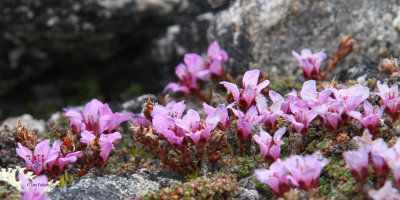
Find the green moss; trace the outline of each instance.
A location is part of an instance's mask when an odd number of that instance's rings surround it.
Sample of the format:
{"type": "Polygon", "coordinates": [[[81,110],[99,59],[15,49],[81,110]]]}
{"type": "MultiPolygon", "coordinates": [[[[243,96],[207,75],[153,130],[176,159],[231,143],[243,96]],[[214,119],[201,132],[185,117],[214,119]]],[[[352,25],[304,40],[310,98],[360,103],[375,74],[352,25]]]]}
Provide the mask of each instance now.
{"type": "Polygon", "coordinates": [[[238,172],[243,176],[245,176],[249,175],[249,169],[248,171],[247,167],[243,166],[239,166],[238,168],[238,172]]]}

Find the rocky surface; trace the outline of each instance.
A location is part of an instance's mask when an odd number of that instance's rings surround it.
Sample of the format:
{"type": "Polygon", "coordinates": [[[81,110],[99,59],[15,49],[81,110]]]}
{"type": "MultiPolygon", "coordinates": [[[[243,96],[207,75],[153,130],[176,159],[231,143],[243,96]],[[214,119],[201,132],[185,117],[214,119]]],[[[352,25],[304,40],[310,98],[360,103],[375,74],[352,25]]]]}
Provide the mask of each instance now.
{"type": "Polygon", "coordinates": [[[52,198],[50,199],[90,199],[97,200],[124,199],[130,197],[134,199],[136,196],[146,194],[148,190],[156,191],[162,188],[171,186],[178,182],[183,181],[183,175],[170,171],[153,172],[147,169],[140,169],[137,173],[130,175],[131,174],[115,175],[107,175],[103,177],[96,177],[94,178],[85,176],[64,187],[58,188],[47,194],[52,198]]]}
{"type": "Polygon", "coordinates": [[[222,8],[227,5],[227,0],[84,0],[53,1],[49,0],[25,0],[19,1],[5,0],[0,2],[0,95],[0,120],[14,113],[50,113],[60,109],[62,105],[78,104],[96,96],[114,100],[120,98],[121,93],[128,90],[128,95],[139,94],[142,88],[134,88],[139,84],[144,90],[148,90],[161,87],[158,80],[165,74],[165,70],[154,70],[161,68],[148,58],[148,49],[153,38],[163,33],[169,25],[180,23],[185,20],[189,20],[198,14],[222,8]]]}
{"type": "Polygon", "coordinates": [[[29,130],[36,130],[38,134],[41,134],[45,132],[46,128],[46,124],[44,120],[42,119],[35,119],[29,114],[24,114],[24,115],[16,117],[12,117],[8,118],[2,123],[1,123],[0,127],[7,126],[10,128],[12,128],[16,127],[19,121],[29,130]]]}
{"type": "MultiPolygon", "coordinates": [[[[334,54],[342,37],[351,34],[356,43],[356,50],[340,63],[328,79],[332,79],[335,74],[337,80],[343,81],[363,77],[365,69],[374,68],[380,58],[392,55],[397,58],[400,54],[399,32],[400,28],[400,5],[398,1],[355,0],[350,2],[306,0],[278,0],[274,1],[256,0],[150,0],[70,0],[66,1],[30,0],[17,1],[7,0],[0,2],[0,25],[2,32],[0,36],[0,67],[0,120],[14,113],[50,113],[60,110],[63,105],[76,105],[95,97],[103,99],[109,102],[140,94],[144,91],[154,93],[160,92],[165,84],[176,79],[173,72],[176,65],[182,61],[183,54],[188,52],[205,53],[208,44],[216,39],[229,54],[230,58],[226,70],[236,76],[251,68],[259,68],[273,76],[300,75],[301,70],[291,53],[292,49],[298,51],[304,48],[310,48],[315,52],[324,48],[329,57],[334,54]]],[[[322,67],[326,69],[328,62],[324,62],[322,67]]]]}
{"type": "MultiPolygon", "coordinates": [[[[228,65],[228,71],[234,74],[242,73],[249,68],[258,68],[273,75],[299,75],[301,71],[297,62],[291,54],[292,49],[298,51],[304,48],[311,48],[314,52],[324,49],[329,56],[334,55],[342,37],[350,34],[356,42],[356,49],[332,74],[341,73],[345,75],[353,72],[346,72],[355,65],[368,65],[372,62],[377,62],[382,57],[392,55],[396,57],[400,55],[399,35],[400,27],[399,3],[393,0],[381,2],[370,0],[357,0],[349,2],[305,0],[301,1],[287,0],[268,1],[260,0],[237,1],[232,1],[228,8],[219,12],[199,15],[192,24],[180,24],[169,27],[166,35],[156,39],[154,51],[157,56],[168,58],[175,54],[192,50],[193,46],[203,46],[205,39],[209,42],[216,40],[227,50],[230,57],[228,65]],[[187,43],[180,38],[186,38],[194,32],[198,33],[191,37],[197,39],[194,45],[192,39],[187,43]],[[208,25],[204,29],[204,23],[208,25]]],[[[349,78],[341,76],[336,79],[345,80],[349,78]]],[[[326,61],[322,67],[327,67],[326,61]]]]}

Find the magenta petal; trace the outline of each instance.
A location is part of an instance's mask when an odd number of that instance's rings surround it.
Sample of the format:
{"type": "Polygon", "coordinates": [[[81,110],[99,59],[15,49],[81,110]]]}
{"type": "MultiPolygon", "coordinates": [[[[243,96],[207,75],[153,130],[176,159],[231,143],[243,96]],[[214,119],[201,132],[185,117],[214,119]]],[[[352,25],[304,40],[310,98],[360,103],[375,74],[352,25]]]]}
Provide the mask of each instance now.
{"type": "Polygon", "coordinates": [[[112,143],[108,142],[102,142],[101,145],[101,150],[100,155],[103,161],[103,163],[106,163],[108,159],[110,151],[113,149],[114,149],[114,145],[112,143]]]}
{"type": "Polygon", "coordinates": [[[98,139],[102,142],[108,142],[112,143],[117,140],[122,138],[122,135],[118,132],[113,132],[115,133],[105,134],[101,134],[100,138],[98,139]]]}
{"type": "Polygon", "coordinates": [[[252,86],[248,86],[243,90],[242,95],[243,99],[246,101],[247,105],[251,105],[254,100],[255,99],[257,94],[256,92],[256,88],[255,88],[252,86]]]}
{"type": "Polygon", "coordinates": [[[223,85],[228,89],[226,90],[229,90],[233,97],[236,103],[239,103],[239,97],[240,95],[238,87],[237,88],[236,84],[224,81],[223,81],[219,83],[223,85]]]}
{"type": "Polygon", "coordinates": [[[51,140],[47,139],[45,140],[44,140],[36,145],[34,152],[34,155],[43,155],[43,156],[47,155],[47,154],[50,150],[51,149],[50,144],[49,146],[50,141],[51,140]]]}
{"type": "Polygon", "coordinates": [[[223,75],[223,71],[224,72],[222,68],[221,61],[219,60],[216,60],[212,61],[212,62],[209,67],[209,70],[210,74],[214,74],[218,76],[219,76],[223,75]]]}
{"type": "Polygon", "coordinates": [[[253,86],[253,87],[257,86],[259,74],[260,74],[260,71],[256,69],[248,71],[244,74],[243,79],[243,86],[244,90],[247,86],[253,86]]]}
{"type": "Polygon", "coordinates": [[[347,112],[347,114],[348,115],[360,121],[361,123],[363,118],[363,117],[361,113],[357,111],[351,111],[347,112]]]}
{"type": "Polygon", "coordinates": [[[206,68],[205,63],[203,59],[200,55],[192,53],[188,53],[190,54],[185,54],[184,59],[184,61],[187,67],[189,72],[193,75],[197,74],[197,72],[198,72],[205,69],[206,68]]]}
{"type": "Polygon", "coordinates": [[[163,90],[164,95],[168,90],[172,90],[173,92],[177,92],[190,93],[190,89],[188,87],[179,85],[179,84],[173,82],[168,84],[167,85],[163,90]]]}
{"type": "Polygon", "coordinates": [[[32,160],[31,160],[33,157],[32,152],[27,148],[22,145],[18,142],[18,148],[16,149],[16,153],[22,158],[25,160],[26,164],[26,168],[29,169],[31,168],[32,164],[32,160]]]}
{"type": "Polygon", "coordinates": [[[94,140],[94,139],[96,136],[90,132],[85,130],[85,132],[84,130],[81,134],[82,139],[81,137],[80,142],[87,144],[94,140]]]}
{"type": "Polygon", "coordinates": [[[284,99],[280,94],[272,90],[269,91],[269,96],[274,103],[284,99]]]}

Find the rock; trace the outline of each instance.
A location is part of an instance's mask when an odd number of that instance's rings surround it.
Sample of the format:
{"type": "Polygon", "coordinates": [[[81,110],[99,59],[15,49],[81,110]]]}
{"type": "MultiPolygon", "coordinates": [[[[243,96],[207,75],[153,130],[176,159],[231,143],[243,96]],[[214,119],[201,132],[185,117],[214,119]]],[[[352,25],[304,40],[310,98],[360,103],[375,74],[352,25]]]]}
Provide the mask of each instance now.
{"type": "Polygon", "coordinates": [[[236,199],[241,200],[256,200],[261,199],[260,196],[256,190],[251,190],[241,187],[239,189],[239,196],[236,197],[236,199]]]}
{"type": "MultiPolygon", "coordinates": [[[[28,106],[31,112],[42,113],[52,107],[60,108],[64,105],[76,104],[99,94],[113,100],[133,83],[141,84],[145,90],[154,89],[161,86],[158,80],[165,76],[160,69],[161,65],[156,65],[148,58],[150,54],[146,51],[154,37],[163,33],[168,26],[178,23],[184,19],[190,19],[201,13],[212,11],[214,6],[221,10],[226,0],[214,0],[209,3],[203,0],[76,0],[61,1],[41,0],[25,0],[19,1],[5,0],[0,2],[0,25],[1,29],[0,40],[0,66],[2,66],[0,77],[0,119],[15,113],[25,113],[28,106]],[[25,98],[29,96],[29,103],[25,98]]],[[[56,110],[49,110],[48,114],[56,110]]]]}
{"type": "MultiPolygon", "coordinates": [[[[347,3],[326,0],[320,1],[314,0],[308,1],[278,0],[274,1],[254,0],[242,1],[236,0],[231,2],[228,8],[217,12],[198,15],[195,22],[178,24],[170,27],[179,27],[155,40],[153,49],[156,55],[160,55],[164,58],[175,57],[186,51],[205,52],[206,47],[212,40],[217,40],[228,53],[230,57],[227,67],[227,71],[236,75],[244,72],[248,69],[258,68],[272,76],[285,76],[289,75],[300,76],[302,71],[296,60],[291,54],[292,49],[298,52],[305,48],[311,48],[313,52],[324,49],[328,56],[334,55],[342,37],[350,34],[356,42],[356,50],[340,63],[327,79],[332,79],[335,74],[347,75],[349,69],[354,67],[354,63],[370,67],[378,67],[370,64],[379,61],[379,58],[392,55],[397,58],[400,54],[399,25],[399,2],[393,0],[382,2],[371,0],[357,0],[347,3]],[[167,51],[160,50],[160,47],[167,47],[171,48],[167,51]],[[166,43],[166,38],[175,38],[166,43]]],[[[335,77],[343,81],[354,77],[335,77]]],[[[324,70],[327,66],[328,62],[326,59],[322,66],[324,70]]]]}
{"type": "Polygon", "coordinates": [[[171,171],[154,172],[147,169],[141,169],[135,174],[109,175],[102,177],[97,177],[93,178],[84,176],[70,184],[65,187],[58,188],[47,194],[52,198],[50,199],[92,199],[94,200],[125,199],[129,197],[135,199],[138,195],[142,195],[146,194],[148,190],[155,191],[162,188],[171,186],[185,179],[184,176],[171,171]]]}
{"type": "Polygon", "coordinates": [[[31,115],[27,114],[24,114],[24,115],[17,117],[8,118],[1,124],[1,128],[2,127],[6,125],[10,128],[12,129],[17,126],[19,120],[21,123],[24,127],[31,131],[33,130],[37,130],[37,132],[39,135],[45,132],[46,129],[45,122],[43,119],[38,120],[34,119],[31,115]]]}

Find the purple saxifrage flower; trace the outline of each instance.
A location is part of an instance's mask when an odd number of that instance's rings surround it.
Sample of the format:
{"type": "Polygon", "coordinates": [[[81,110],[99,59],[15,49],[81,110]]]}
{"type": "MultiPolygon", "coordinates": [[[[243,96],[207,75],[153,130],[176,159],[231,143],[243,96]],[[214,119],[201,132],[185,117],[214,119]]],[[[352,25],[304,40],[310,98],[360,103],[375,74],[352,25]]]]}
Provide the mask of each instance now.
{"type": "Polygon", "coordinates": [[[386,112],[391,115],[394,115],[399,111],[400,107],[399,108],[400,100],[400,96],[398,91],[398,87],[397,83],[393,84],[390,88],[385,84],[381,84],[381,83],[379,80],[377,83],[377,88],[378,86],[379,93],[374,93],[380,97],[384,105],[386,105],[387,109],[386,112]]]}
{"type": "Polygon", "coordinates": [[[181,128],[185,131],[185,135],[191,138],[192,141],[197,145],[201,145],[205,144],[210,136],[212,130],[217,126],[219,121],[220,121],[220,116],[209,118],[206,120],[201,120],[200,116],[198,112],[192,109],[189,109],[186,115],[181,118],[183,119],[176,119],[175,122],[177,126],[181,128]],[[209,120],[211,121],[206,121],[209,120]]]}
{"type": "Polygon", "coordinates": [[[117,112],[113,113],[109,107],[108,104],[104,104],[96,99],[94,99],[85,105],[85,107],[81,110],[75,108],[69,109],[63,109],[66,111],[65,116],[69,117],[70,121],[70,127],[76,134],[80,134],[84,130],[90,131],[95,134],[100,134],[107,131],[109,133],[117,129],[120,124],[125,121],[129,120],[131,116],[131,113],[127,113],[123,114],[117,112]]]}
{"type": "Polygon", "coordinates": [[[47,169],[47,163],[54,161],[58,156],[58,152],[52,149],[49,144],[50,141],[51,140],[47,139],[37,144],[33,153],[29,149],[25,147],[20,143],[18,143],[18,148],[16,149],[16,153],[25,160],[27,169],[32,169],[36,175],[38,175],[43,171],[41,170],[47,169]]]}
{"type": "Polygon", "coordinates": [[[255,69],[256,70],[251,70],[246,72],[243,77],[243,88],[240,92],[236,84],[224,81],[219,83],[225,86],[230,92],[234,99],[234,100],[238,106],[244,109],[248,109],[250,107],[255,103],[254,101],[257,96],[261,93],[262,89],[263,89],[268,86],[269,82],[268,80],[265,80],[258,84],[257,85],[260,72],[259,70],[255,69]]]}
{"type": "Polygon", "coordinates": [[[331,129],[335,130],[337,129],[339,125],[339,121],[340,121],[344,112],[345,106],[344,101],[336,100],[331,100],[331,101],[320,106],[317,106],[313,108],[314,111],[323,118],[325,124],[329,126],[331,129]]]}
{"type": "Polygon", "coordinates": [[[225,50],[221,50],[219,45],[216,41],[212,42],[208,48],[207,54],[209,58],[210,63],[209,66],[209,74],[211,75],[215,74],[216,76],[220,76],[224,74],[224,71],[222,67],[222,62],[226,62],[228,59],[228,55],[225,50]]]}
{"type": "MultiPolygon", "coordinates": [[[[114,149],[114,145],[112,143],[117,140],[122,138],[121,134],[118,132],[113,132],[115,133],[105,134],[101,134],[99,139],[100,141],[101,149],[100,156],[102,159],[103,163],[105,163],[108,161],[108,157],[111,150],[114,149]]],[[[88,131],[84,131],[81,133],[82,139],[81,137],[80,142],[90,145],[94,140],[96,136],[90,132],[88,131]]]]}
{"type": "Polygon", "coordinates": [[[264,123],[267,130],[271,130],[275,128],[276,124],[276,121],[279,116],[284,117],[285,115],[283,111],[281,110],[282,106],[283,100],[278,100],[280,101],[274,102],[269,108],[267,105],[267,99],[262,95],[258,95],[256,98],[256,107],[260,114],[264,116],[260,123],[264,123]]]}
{"type": "Polygon", "coordinates": [[[359,84],[357,84],[352,86],[347,89],[341,89],[339,90],[333,87],[329,88],[333,93],[337,101],[338,100],[344,101],[345,109],[344,107],[344,112],[354,111],[357,107],[359,105],[368,98],[370,94],[369,92],[369,88],[363,86],[359,84]]]}
{"type": "Polygon", "coordinates": [[[45,175],[41,175],[36,177],[31,181],[26,178],[22,173],[18,173],[18,178],[24,191],[23,197],[22,200],[49,200],[51,199],[47,196],[43,195],[46,187],[48,183],[48,179],[45,175]]]}
{"type": "Polygon", "coordinates": [[[299,102],[291,103],[290,105],[290,109],[293,114],[294,115],[289,114],[284,117],[287,120],[291,122],[293,126],[297,133],[303,133],[308,130],[309,123],[318,115],[315,111],[309,109],[308,105],[305,102],[301,101],[297,101],[299,102]]]}
{"type": "Polygon", "coordinates": [[[386,107],[387,106],[382,106],[376,109],[373,108],[371,104],[367,101],[364,101],[364,117],[360,112],[356,111],[349,111],[347,114],[352,117],[360,121],[365,129],[368,129],[371,133],[375,133],[377,131],[378,127],[378,122],[379,122],[386,107]]]}
{"type": "Polygon", "coordinates": [[[349,169],[350,169],[351,175],[357,180],[363,179],[366,175],[367,175],[369,166],[368,163],[369,152],[364,150],[358,150],[356,151],[347,151],[343,153],[343,156],[349,169]]]}
{"type": "Polygon", "coordinates": [[[210,121],[213,118],[217,117],[220,119],[219,123],[221,128],[225,129],[227,125],[227,122],[229,122],[229,117],[226,105],[225,104],[221,104],[219,105],[215,108],[211,106],[204,102],[203,105],[203,109],[206,114],[207,114],[207,118],[206,121],[210,121]]]}
{"type": "Polygon", "coordinates": [[[251,134],[251,129],[253,125],[259,123],[263,118],[263,116],[258,114],[257,107],[253,106],[248,109],[246,115],[242,112],[240,110],[232,109],[232,111],[238,118],[236,126],[238,137],[241,143],[243,143],[248,140],[248,139],[251,134]]]}
{"type": "Polygon", "coordinates": [[[320,92],[317,92],[316,85],[316,81],[314,80],[308,80],[303,83],[302,90],[300,91],[301,97],[311,108],[317,106],[319,106],[326,103],[333,98],[330,97],[332,91],[328,89],[326,89],[320,92]]]}
{"type": "Polygon", "coordinates": [[[284,163],[286,168],[290,173],[293,177],[292,184],[297,185],[296,182],[297,182],[299,188],[307,190],[314,187],[317,187],[319,183],[318,179],[323,168],[329,161],[325,158],[319,159],[317,155],[315,154],[305,156],[293,155],[285,160],[284,163]]]}
{"type": "Polygon", "coordinates": [[[309,49],[304,49],[301,51],[301,55],[296,52],[297,51],[292,50],[292,55],[297,59],[301,66],[303,70],[303,74],[306,79],[314,79],[318,80],[320,75],[320,65],[322,61],[326,58],[326,55],[323,50],[317,53],[313,54],[311,50],[309,49]]]}
{"type": "Polygon", "coordinates": [[[59,170],[62,171],[68,163],[71,163],[76,162],[77,158],[78,158],[82,157],[83,153],[80,151],[78,151],[64,155],[61,151],[61,148],[60,148],[63,142],[59,140],[57,140],[53,142],[53,150],[57,151],[59,154],[56,160],[53,161],[48,163],[49,168],[52,169],[52,168],[54,164],[58,166],[59,170]]]}
{"type": "Polygon", "coordinates": [[[285,167],[283,162],[279,159],[278,159],[271,165],[269,169],[256,169],[255,171],[255,175],[258,180],[263,183],[267,184],[274,192],[277,196],[281,196],[286,192],[290,190],[290,186],[288,176],[290,177],[290,175],[287,175],[287,171],[285,167]]]}
{"type": "Polygon", "coordinates": [[[184,63],[179,64],[175,69],[175,72],[179,80],[178,84],[174,82],[170,83],[164,88],[163,93],[167,93],[166,92],[171,89],[174,93],[179,91],[188,94],[195,90],[199,90],[198,79],[205,80],[209,72],[205,63],[202,57],[197,54],[191,53],[189,54],[185,54],[184,59],[184,63]]]}
{"type": "Polygon", "coordinates": [[[254,135],[253,138],[255,142],[259,144],[260,149],[262,157],[266,160],[274,161],[280,158],[281,145],[286,144],[281,139],[284,134],[286,131],[286,127],[282,127],[275,132],[274,137],[272,137],[266,132],[262,130],[261,130],[259,135],[254,135]]]}

